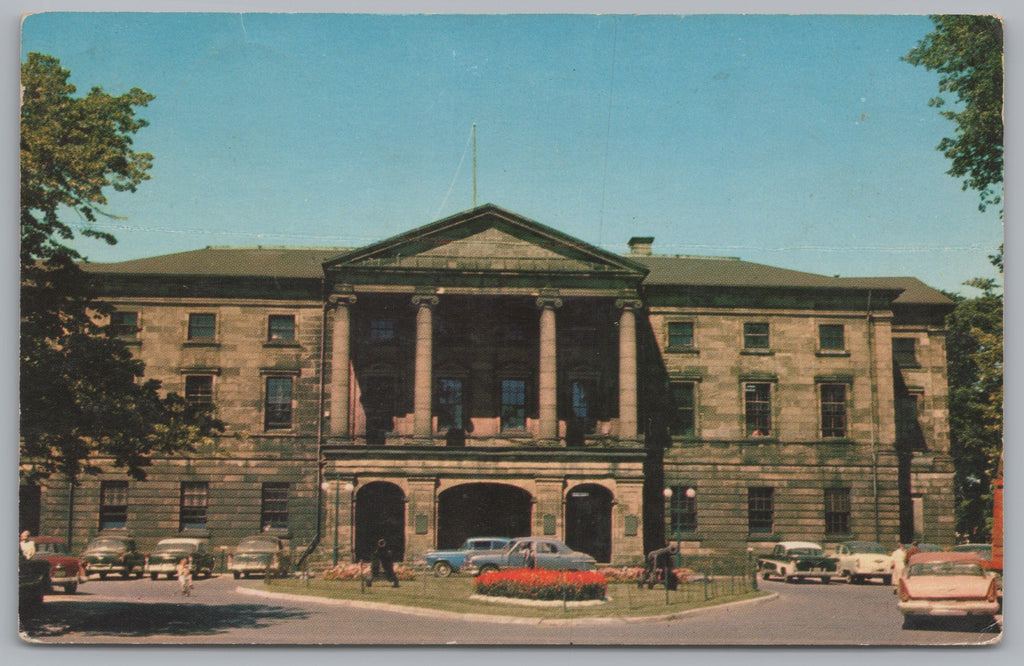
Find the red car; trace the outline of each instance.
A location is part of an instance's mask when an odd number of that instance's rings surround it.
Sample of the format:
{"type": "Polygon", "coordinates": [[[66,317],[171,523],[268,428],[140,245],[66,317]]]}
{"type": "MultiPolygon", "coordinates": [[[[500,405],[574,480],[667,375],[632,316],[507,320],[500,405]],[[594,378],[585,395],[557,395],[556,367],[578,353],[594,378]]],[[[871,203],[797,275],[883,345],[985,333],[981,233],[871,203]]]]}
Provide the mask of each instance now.
{"type": "Polygon", "coordinates": [[[62,586],[66,594],[73,594],[77,591],[78,585],[87,579],[86,566],[82,560],[70,554],[64,541],[56,537],[38,536],[30,539],[35,544],[36,552],[33,559],[47,561],[50,565],[50,581],[53,586],[62,586]]]}

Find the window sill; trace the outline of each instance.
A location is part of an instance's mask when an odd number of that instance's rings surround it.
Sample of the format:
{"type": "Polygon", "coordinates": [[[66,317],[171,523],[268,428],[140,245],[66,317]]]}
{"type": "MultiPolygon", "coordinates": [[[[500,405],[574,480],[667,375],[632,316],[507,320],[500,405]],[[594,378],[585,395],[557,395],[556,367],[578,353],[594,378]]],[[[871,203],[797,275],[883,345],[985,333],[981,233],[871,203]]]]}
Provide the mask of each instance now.
{"type": "Polygon", "coordinates": [[[782,536],[778,533],[772,532],[756,533],[752,532],[748,534],[746,541],[762,542],[777,542],[782,540],[782,536]]]}
{"type": "Polygon", "coordinates": [[[740,355],[765,356],[771,356],[775,354],[774,350],[768,349],[745,348],[740,350],[740,355]]]}
{"type": "Polygon", "coordinates": [[[296,341],[290,341],[268,341],[264,342],[263,347],[266,348],[301,348],[301,345],[296,341]]]}
{"type": "Polygon", "coordinates": [[[692,346],[669,346],[665,348],[666,353],[700,355],[699,349],[692,346]]]}
{"type": "Polygon", "coordinates": [[[778,443],[779,440],[778,436],[769,435],[767,436],[755,436],[747,435],[742,441],[745,443],[751,443],[755,444],[760,443],[778,443]]]}
{"type": "Polygon", "coordinates": [[[210,537],[210,530],[207,526],[206,528],[183,528],[179,529],[179,533],[185,537],[208,538],[210,537]]]}
{"type": "Polygon", "coordinates": [[[819,357],[848,357],[852,354],[847,350],[818,350],[815,354],[819,357]]]}
{"type": "Polygon", "coordinates": [[[190,348],[216,347],[220,347],[220,343],[214,340],[188,340],[183,343],[183,347],[190,348]]]}

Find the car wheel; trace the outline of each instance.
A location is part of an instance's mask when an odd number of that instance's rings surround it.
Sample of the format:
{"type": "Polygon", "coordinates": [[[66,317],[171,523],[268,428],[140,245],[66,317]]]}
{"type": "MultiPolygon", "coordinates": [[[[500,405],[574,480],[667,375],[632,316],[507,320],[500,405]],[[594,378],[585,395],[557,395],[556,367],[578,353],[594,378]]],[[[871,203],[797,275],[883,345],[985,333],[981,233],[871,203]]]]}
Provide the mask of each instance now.
{"type": "Polygon", "coordinates": [[[432,567],[435,576],[443,578],[450,576],[452,572],[452,566],[447,561],[438,561],[432,567]]]}
{"type": "Polygon", "coordinates": [[[121,574],[122,579],[127,580],[130,578],[131,574],[130,570],[126,568],[121,574]]]}
{"type": "Polygon", "coordinates": [[[152,573],[150,574],[151,580],[156,581],[158,578],[158,574],[154,573],[152,573]]]}
{"type": "Polygon", "coordinates": [[[71,582],[73,583],[68,583],[63,586],[64,590],[66,594],[76,594],[78,587],[78,582],[71,582]]]}
{"type": "Polygon", "coordinates": [[[768,571],[764,571],[761,575],[762,575],[762,579],[766,581],[770,580],[770,574],[768,571]]]}
{"type": "Polygon", "coordinates": [[[233,571],[232,574],[234,579],[238,580],[241,576],[241,575],[239,571],[233,571]]]}
{"type": "Polygon", "coordinates": [[[822,584],[829,585],[832,577],[827,576],[823,576],[821,579],[822,584]]]}
{"type": "Polygon", "coordinates": [[[482,565],[479,572],[481,576],[482,575],[487,573],[499,571],[497,567],[493,565],[482,565]]]}
{"type": "Polygon", "coordinates": [[[882,577],[882,580],[885,585],[891,585],[892,583],[892,577],[891,575],[887,575],[882,577]]]}
{"type": "Polygon", "coordinates": [[[99,575],[100,580],[106,580],[107,576],[107,573],[105,572],[100,572],[99,575]]]}
{"type": "Polygon", "coordinates": [[[166,576],[167,580],[173,580],[175,576],[174,575],[173,573],[167,573],[166,576]]]}

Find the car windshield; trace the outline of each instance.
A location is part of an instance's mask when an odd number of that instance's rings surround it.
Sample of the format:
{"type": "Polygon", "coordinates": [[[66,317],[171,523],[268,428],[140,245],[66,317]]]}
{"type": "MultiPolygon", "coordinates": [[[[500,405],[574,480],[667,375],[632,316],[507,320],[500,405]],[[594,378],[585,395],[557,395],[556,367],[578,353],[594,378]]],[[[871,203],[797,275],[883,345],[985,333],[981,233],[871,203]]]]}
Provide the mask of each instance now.
{"type": "Polygon", "coordinates": [[[49,542],[40,543],[36,542],[36,553],[53,554],[57,554],[62,555],[67,554],[67,550],[63,543],[49,542]]]}
{"type": "Polygon", "coordinates": [[[971,562],[925,562],[921,563],[917,563],[911,566],[908,574],[910,577],[919,576],[984,576],[985,572],[979,564],[971,562]]]}
{"type": "Polygon", "coordinates": [[[155,551],[158,552],[165,552],[172,551],[181,552],[181,551],[190,553],[196,550],[197,547],[195,543],[189,542],[174,541],[172,542],[162,542],[157,544],[155,551]]]}
{"type": "Polygon", "coordinates": [[[244,539],[237,545],[237,550],[268,552],[275,552],[279,550],[277,541],[264,538],[252,538],[250,539],[244,539]]]}
{"type": "Polygon", "coordinates": [[[851,553],[876,554],[887,554],[884,548],[880,545],[876,543],[854,543],[849,545],[849,549],[851,553]]]}
{"type": "Polygon", "coordinates": [[[803,557],[814,556],[820,556],[824,554],[821,548],[793,548],[788,551],[789,556],[803,557]]]}
{"type": "Polygon", "coordinates": [[[124,542],[118,539],[96,539],[88,544],[87,550],[121,550],[126,548],[124,542]]]}

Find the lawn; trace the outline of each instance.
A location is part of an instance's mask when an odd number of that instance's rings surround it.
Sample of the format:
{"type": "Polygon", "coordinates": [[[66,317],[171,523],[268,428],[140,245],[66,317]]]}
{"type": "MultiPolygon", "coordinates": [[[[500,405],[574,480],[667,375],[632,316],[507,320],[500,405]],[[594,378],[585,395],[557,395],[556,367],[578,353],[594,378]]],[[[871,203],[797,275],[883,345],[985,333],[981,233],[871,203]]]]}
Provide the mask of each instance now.
{"type": "Polygon", "coordinates": [[[496,615],[526,618],[551,619],[604,618],[665,615],[703,607],[758,597],[767,593],[753,590],[739,580],[729,579],[681,583],[678,590],[669,592],[660,587],[650,590],[628,583],[612,583],[608,584],[607,601],[598,605],[579,607],[557,603],[547,606],[524,606],[475,600],[470,598],[474,592],[473,579],[465,575],[439,579],[428,574],[418,576],[416,580],[403,581],[398,589],[383,580],[369,588],[361,587],[359,580],[276,579],[265,585],[266,591],[424,608],[456,613],[496,615]]]}

